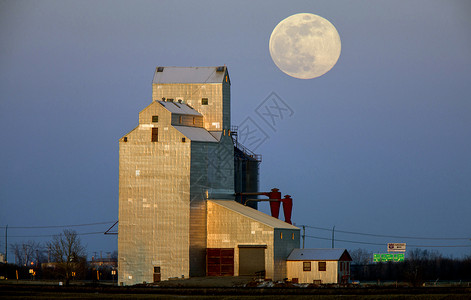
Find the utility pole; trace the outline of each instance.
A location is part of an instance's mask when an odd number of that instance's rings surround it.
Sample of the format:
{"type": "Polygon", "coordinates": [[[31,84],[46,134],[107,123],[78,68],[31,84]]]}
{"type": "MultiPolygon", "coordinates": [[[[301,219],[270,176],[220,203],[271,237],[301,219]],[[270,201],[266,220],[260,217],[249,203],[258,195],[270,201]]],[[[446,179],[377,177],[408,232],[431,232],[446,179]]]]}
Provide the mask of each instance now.
{"type": "Polygon", "coordinates": [[[334,224],[332,231],[332,248],[334,248],[334,238],[335,226],[334,224]]]}
{"type": "Polygon", "coordinates": [[[305,242],[305,225],[301,226],[303,227],[303,233],[302,238],[303,242],[302,247],[304,250],[305,242]]]}
{"type": "Polygon", "coordinates": [[[7,246],[8,244],[7,239],[7,235],[8,225],[6,225],[5,232],[5,263],[9,262],[8,261],[7,256],[8,247],[7,246]]]}

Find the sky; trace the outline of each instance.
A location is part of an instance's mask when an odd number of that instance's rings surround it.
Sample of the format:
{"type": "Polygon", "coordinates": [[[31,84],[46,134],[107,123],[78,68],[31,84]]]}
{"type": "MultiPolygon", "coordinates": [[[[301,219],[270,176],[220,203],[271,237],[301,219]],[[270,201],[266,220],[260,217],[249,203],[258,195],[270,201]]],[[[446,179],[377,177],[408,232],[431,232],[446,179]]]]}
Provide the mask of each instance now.
{"type": "MultiPolygon", "coordinates": [[[[73,227],[80,234],[90,256],[95,252],[107,253],[117,249],[116,235],[84,234],[105,231],[118,219],[118,139],[137,126],[139,112],[151,102],[152,80],[156,66],[212,66],[227,65],[231,79],[232,125],[257,127],[261,142],[248,146],[264,157],[260,169],[260,188],[263,192],[275,187],[294,198],[293,223],[306,226],[306,248],[331,248],[331,230],[335,225],[335,247],[351,249],[363,248],[373,252],[386,252],[387,242],[406,242],[410,251],[416,246],[468,246],[462,247],[421,248],[456,257],[471,255],[471,158],[471,17],[471,1],[459,1],[175,1],[21,1],[0,1],[0,226],[8,225],[8,244],[32,240],[44,242],[64,228],[13,228],[104,223],[73,227]],[[280,21],[296,13],[313,13],[330,21],[337,28],[343,48],[337,64],[323,76],[308,80],[296,79],[281,72],[271,60],[268,44],[271,32],[280,21]],[[269,125],[261,112],[274,98],[286,109],[269,125]],[[404,237],[441,238],[463,238],[459,240],[408,239],[404,237]],[[347,233],[341,231],[380,235],[379,237],[347,233]]],[[[4,227],[0,231],[0,253],[5,250],[4,227]]],[[[260,209],[268,213],[268,203],[260,203],[260,209]]]]}

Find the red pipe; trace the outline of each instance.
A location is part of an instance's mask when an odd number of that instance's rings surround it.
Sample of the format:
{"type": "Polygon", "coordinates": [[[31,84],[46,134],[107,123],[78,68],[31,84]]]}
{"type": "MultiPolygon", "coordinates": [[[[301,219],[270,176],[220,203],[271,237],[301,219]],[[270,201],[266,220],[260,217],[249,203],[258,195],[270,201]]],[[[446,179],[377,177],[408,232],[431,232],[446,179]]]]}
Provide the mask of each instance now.
{"type": "Polygon", "coordinates": [[[279,202],[281,199],[281,194],[277,188],[273,188],[268,194],[269,199],[275,201],[270,201],[270,205],[271,213],[272,217],[279,218],[280,202],[279,202]]]}
{"type": "Polygon", "coordinates": [[[279,189],[275,188],[274,188],[270,191],[272,192],[267,193],[270,200],[279,200],[277,201],[281,200],[281,192],[279,192],[279,189]]]}
{"type": "Polygon", "coordinates": [[[293,201],[290,195],[285,195],[283,200],[282,198],[281,202],[283,203],[283,209],[285,220],[286,223],[292,224],[291,220],[293,201]]]}
{"type": "Polygon", "coordinates": [[[272,217],[279,218],[280,202],[278,201],[270,201],[270,205],[271,213],[272,217]]]}
{"type": "Polygon", "coordinates": [[[281,203],[283,203],[283,209],[285,218],[285,222],[292,224],[291,221],[292,203],[292,199],[290,195],[286,195],[284,199],[281,199],[281,193],[278,188],[274,188],[269,192],[244,192],[240,193],[241,199],[243,195],[263,195],[268,197],[270,202],[270,208],[272,217],[279,218],[279,214],[281,203]]]}

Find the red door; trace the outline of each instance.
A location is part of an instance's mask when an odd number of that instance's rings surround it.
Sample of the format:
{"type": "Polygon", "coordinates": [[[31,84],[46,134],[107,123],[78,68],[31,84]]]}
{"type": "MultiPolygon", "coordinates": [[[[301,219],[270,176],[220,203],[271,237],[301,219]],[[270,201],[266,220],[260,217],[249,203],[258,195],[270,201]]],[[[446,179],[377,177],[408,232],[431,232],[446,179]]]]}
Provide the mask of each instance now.
{"type": "Polygon", "coordinates": [[[234,248],[207,248],[207,276],[234,276],[234,248]]]}

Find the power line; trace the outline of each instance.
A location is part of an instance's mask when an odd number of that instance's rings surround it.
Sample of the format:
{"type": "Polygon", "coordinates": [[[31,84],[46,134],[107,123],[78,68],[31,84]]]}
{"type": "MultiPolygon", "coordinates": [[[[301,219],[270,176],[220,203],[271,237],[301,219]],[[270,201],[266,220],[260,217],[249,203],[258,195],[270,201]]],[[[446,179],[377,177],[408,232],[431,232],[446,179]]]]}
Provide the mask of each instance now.
{"type": "MultiPolygon", "coordinates": [[[[40,237],[52,237],[60,234],[50,234],[48,235],[44,235],[26,236],[8,236],[10,237],[14,237],[16,238],[21,237],[25,238],[25,237],[29,238],[40,237]]],[[[104,234],[104,232],[102,231],[98,232],[93,232],[81,233],[77,233],[77,235],[87,235],[100,234],[104,234]]]]}
{"type": "MultiPolygon", "coordinates": [[[[418,237],[404,236],[386,235],[374,234],[349,231],[344,231],[336,229],[335,231],[338,232],[349,234],[360,235],[378,237],[398,238],[405,239],[437,240],[470,240],[470,237],[464,238],[459,237],[461,238],[456,237],[456,238],[434,237],[418,237]]],[[[327,231],[331,232],[333,228],[325,228],[306,225],[300,225],[306,227],[315,229],[327,231]]]]}
{"type": "MultiPolygon", "coordinates": [[[[111,221],[107,222],[101,222],[93,223],[81,224],[63,225],[59,225],[39,226],[8,226],[9,229],[35,229],[54,228],[58,228],[75,227],[88,226],[99,225],[110,224],[116,222],[114,221],[111,221]]],[[[6,226],[0,226],[2,228],[6,228],[6,226]]]]}
{"type": "MultiPolygon", "coordinates": [[[[407,244],[408,247],[427,248],[427,247],[440,248],[446,248],[465,247],[471,247],[471,245],[415,245],[407,244]]],[[[354,241],[339,239],[335,239],[335,241],[337,241],[349,243],[361,244],[374,245],[384,246],[386,244],[382,243],[375,243],[359,241],[354,241]]],[[[306,237],[318,239],[331,241],[333,239],[329,238],[325,238],[307,235],[305,235],[306,237]]]]}
{"type": "MultiPolygon", "coordinates": [[[[337,239],[334,240],[336,241],[347,242],[351,243],[362,244],[375,245],[379,245],[384,246],[384,243],[379,243],[361,242],[352,241],[337,239]]],[[[306,237],[318,239],[331,241],[333,239],[329,238],[325,238],[313,236],[307,235],[305,235],[306,237]]]]}

